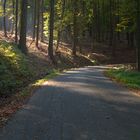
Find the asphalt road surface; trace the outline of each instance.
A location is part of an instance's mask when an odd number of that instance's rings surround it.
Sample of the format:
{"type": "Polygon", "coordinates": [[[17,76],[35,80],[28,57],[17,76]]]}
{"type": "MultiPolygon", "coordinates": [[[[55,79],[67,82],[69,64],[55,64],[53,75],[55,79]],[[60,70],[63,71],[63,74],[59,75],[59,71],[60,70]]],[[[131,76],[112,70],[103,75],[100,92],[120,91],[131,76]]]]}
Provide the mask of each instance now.
{"type": "Polygon", "coordinates": [[[87,67],[67,72],[50,81],[43,84],[41,88],[36,91],[36,92],[26,105],[12,117],[4,128],[0,130],[0,140],[140,140],[140,97],[136,96],[125,88],[113,82],[104,76],[103,73],[104,67],[87,67]]]}

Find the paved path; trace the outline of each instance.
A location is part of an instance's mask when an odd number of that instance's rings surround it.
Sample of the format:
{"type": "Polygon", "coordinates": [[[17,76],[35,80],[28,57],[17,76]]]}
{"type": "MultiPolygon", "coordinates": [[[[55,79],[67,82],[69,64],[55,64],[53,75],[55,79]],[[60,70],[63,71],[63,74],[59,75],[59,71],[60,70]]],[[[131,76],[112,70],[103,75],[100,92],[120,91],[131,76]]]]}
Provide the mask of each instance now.
{"type": "Polygon", "coordinates": [[[112,82],[107,78],[102,75],[103,67],[88,67],[72,71],[66,73],[43,85],[34,95],[23,109],[16,113],[13,117],[8,123],[0,132],[0,140],[140,140],[140,98],[134,95],[130,92],[124,88],[112,82]]]}

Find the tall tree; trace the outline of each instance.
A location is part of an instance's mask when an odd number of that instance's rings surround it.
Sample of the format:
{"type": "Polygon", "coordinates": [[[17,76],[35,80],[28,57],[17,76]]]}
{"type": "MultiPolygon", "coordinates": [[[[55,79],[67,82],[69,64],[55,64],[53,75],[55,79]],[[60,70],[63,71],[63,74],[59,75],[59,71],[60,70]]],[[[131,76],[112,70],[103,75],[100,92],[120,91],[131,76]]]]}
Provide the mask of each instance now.
{"type": "Polygon", "coordinates": [[[26,41],[26,37],[27,23],[27,1],[29,0],[21,0],[21,17],[20,21],[21,19],[20,24],[21,22],[20,29],[20,33],[19,48],[20,48],[22,52],[26,54],[27,52],[26,41]]]}
{"type": "Polygon", "coordinates": [[[16,0],[16,4],[15,15],[15,41],[17,44],[18,40],[18,12],[19,8],[18,10],[19,5],[18,7],[19,3],[19,2],[20,1],[16,0]]]}
{"type": "Polygon", "coordinates": [[[37,14],[37,0],[32,1],[35,3],[33,3],[34,7],[33,5],[34,10],[33,17],[33,38],[32,36],[33,40],[35,40],[36,32],[36,28],[37,14]]]}
{"type": "Polygon", "coordinates": [[[136,37],[137,43],[137,66],[139,72],[140,70],[140,1],[138,0],[137,1],[137,39],[136,37]]]}
{"type": "Polygon", "coordinates": [[[41,37],[40,38],[43,43],[44,41],[44,0],[41,0],[41,37]]]}
{"type": "Polygon", "coordinates": [[[6,4],[7,0],[4,0],[3,5],[3,22],[4,32],[4,36],[7,37],[7,33],[6,24],[6,4]]]}
{"type": "Polygon", "coordinates": [[[76,56],[76,52],[77,42],[77,10],[78,2],[76,1],[74,2],[73,3],[73,47],[72,52],[74,56],[76,56]]]}
{"type": "Polygon", "coordinates": [[[53,37],[54,33],[53,34],[54,30],[54,7],[55,3],[54,0],[50,0],[50,13],[49,26],[49,42],[48,53],[50,58],[55,65],[55,60],[53,52],[53,41],[54,35],[53,37]]]}
{"type": "Polygon", "coordinates": [[[58,26],[59,26],[57,30],[57,40],[56,51],[57,53],[57,49],[58,50],[61,37],[61,34],[63,26],[63,20],[65,9],[65,0],[60,0],[60,2],[58,1],[59,2],[58,6],[57,10],[58,8],[58,12],[61,8],[61,10],[58,17],[59,17],[59,22],[58,26]]]}
{"type": "MultiPolygon", "coordinates": [[[[15,0],[12,0],[12,12],[14,16],[15,13],[15,0]]],[[[13,34],[14,30],[14,25],[15,25],[13,21],[12,25],[11,34],[13,34]]]]}
{"type": "Polygon", "coordinates": [[[36,46],[38,49],[39,36],[40,22],[40,10],[41,2],[37,0],[36,4],[37,2],[37,23],[36,28],[37,26],[36,31],[36,46]]]}

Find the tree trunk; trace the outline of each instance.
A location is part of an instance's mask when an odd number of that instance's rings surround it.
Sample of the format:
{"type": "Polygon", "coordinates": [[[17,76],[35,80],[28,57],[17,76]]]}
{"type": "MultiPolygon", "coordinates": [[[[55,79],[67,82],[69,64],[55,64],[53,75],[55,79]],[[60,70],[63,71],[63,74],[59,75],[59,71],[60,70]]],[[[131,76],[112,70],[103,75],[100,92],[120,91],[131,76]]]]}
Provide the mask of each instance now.
{"type": "Polygon", "coordinates": [[[22,52],[26,54],[27,52],[26,41],[26,37],[27,23],[27,1],[29,0],[21,0],[21,19],[20,24],[21,22],[20,29],[20,33],[19,48],[20,48],[22,52]]]}
{"type": "Polygon", "coordinates": [[[43,15],[44,11],[44,0],[41,0],[41,42],[44,42],[44,19],[43,15]]]}
{"type": "MultiPolygon", "coordinates": [[[[58,30],[57,35],[57,44],[55,52],[56,50],[56,53],[59,48],[60,40],[61,38],[62,28],[61,26],[58,30]]],[[[61,18],[60,17],[61,22],[63,22],[64,13],[65,9],[65,0],[62,0],[62,5],[61,18]]],[[[60,23],[62,24],[64,23],[60,23]]]]}
{"type": "Polygon", "coordinates": [[[53,64],[57,63],[55,61],[55,60],[53,52],[53,38],[54,24],[54,0],[50,0],[50,13],[49,26],[49,40],[48,53],[49,56],[52,61],[53,64]]]}
{"type": "Polygon", "coordinates": [[[101,29],[100,16],[100,1],[98,0],[97,3],[97,29],[98,33],[97,38],[98,42],[101,42],[101,29]]]}
{"type": "Polygon", "coordinates": [[[60,39],[60,30],[58,30],[57,35],[57,41],[56,50],[55,51],[57,52],[59,47],[60,39]]]}
{"type": "Polygon", "coordinates": [[[36,36],[36,47],[39,48],[38,44],[39,38],[39,33],[40,25],[39,27],[40,23],[40,1],[37,0],[37,23],[36,36]]]}
{"type": "Polygon", "coordinates": [[[116,51],[115,47],[116,43],[115,45],[116,39],[114,31],[114,27],[115,19],[113,15],[114,9],[114,4],[115,4],[113,0],[110,0],[110,39],[109,43],[112,53],[113,58],[115,55],[115,49],[116,51]]]}
{"type": "MultiPolygon", "coordinates": [[[[12,4],[13,16],[15,13],[15,9],[14,11],[15,7],[15,0],[12,0],[12,4]]],[[[12,24],[11,34],[13,34],[14,30],[14,21],[12,24]]]]}
{"type": "Polygon", "coordinates": [[[15,41],[17,44],[18,40],[18,2],[20,1],[16,0],[16,4],[15,17],[15,41]]]}
{"type": "Polygon", "coordinates": [[[4,18],[3,16],[3,22],[4,32],[4,36],[7,37],[7,33],[6,24],[6,4],[7,0],[4,0],[3,7],[3,14],[4,18]]]}
{"type": "Polygon", "coordinates": [[[74,6],[73,15],[73,51],[72,49],[73,56],[77,56],[76,55],[77,48],[76,50],[77,44],[77,1],[73,2],[73,8],[74,6]]]}
{"type": "Polygon", "coordinates": [[[109,44],[111,48],[112,50],[113,48],[112,49],[113,46],[113,24],[112,20],[113,22],[112,15],[112,0],[110,0],[110,6],[109,4],[110,8],[110,37],[109,44]]]}
{"type": "Polygon", "coordinates": [[[36,32],[36,25],[37,13],[37,0],[34,0],[34,17],[33,21],[34,19],[33,28],[33,40],[35,40],[36,32]]]}
{"type": "Polygon", "coordinates": [[[140,70],[140,1],[138,0],[137,1],[137,35],[136,39],[137,45],[137,68],[139,72],[140,70]]]}

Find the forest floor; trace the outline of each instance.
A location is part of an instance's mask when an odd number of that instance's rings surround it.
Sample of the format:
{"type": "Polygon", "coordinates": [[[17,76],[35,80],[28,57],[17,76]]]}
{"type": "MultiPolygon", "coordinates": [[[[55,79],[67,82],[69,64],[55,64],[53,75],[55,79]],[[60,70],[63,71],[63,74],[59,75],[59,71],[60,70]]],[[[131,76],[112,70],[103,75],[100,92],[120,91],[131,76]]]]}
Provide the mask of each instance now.
{"type": "MultiPolygon", "coordinates": [[[[0,124],[1,124],[5,123],[10,116],[16,111],[23,106],[24,102],[29,98],[35,89],[48,79],[58,75],[58,73],[69,69],[87,66],[96,65],[107,65],[111,67],[117,66],[118,67],[120,63],[125,67],[131,67],[134,65],[135,61],[135,52],[133,48],[129,49],[126,48],[121,46],[116,48],[116,56],[112,57],[110,49],[111,48],[106,45],[104,45],[96,43],[94,48],[92,51],[92,48],[90,44],[86,43],[79,44],[82,48],[82,53],[77,53],[77,57],[73,58],[71,54],[72,50],[71,49],[71,45],[66,43],[61,43],[59,48],[55,55],[55,59],[57,60],[57,65],[55,66],[52,64],[48,56],[47,49],[47,44],[45,43],[39,43],[39,45],[37,49],[35,46],[35,42],[33,42],[31,38],[28,38],[27,47],[28,45],[28,53],[27,57],[29,65],[32,71],[34,71],[34,76],[32,80],[27,83],[25,87],[21,87],[20,93],[19,91],[15,94],[14,95],[7,98],[0,98],[0,124]],[[22,92],[22,94],[18,95],[22,92]]],[[[0,33],[0,40],[4,40],[8,42],[12,42],[13,40],[13,36],[8,35],[10,36],[8,38],[4,38],[1,32],[0,33]]]]}

